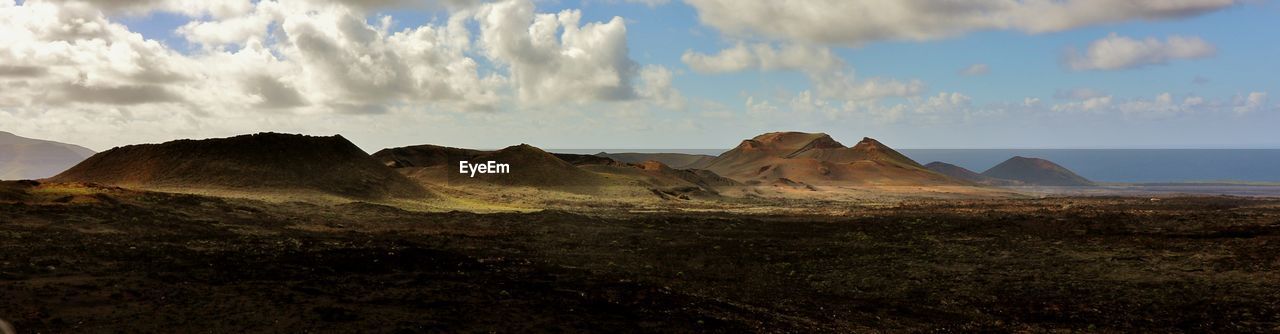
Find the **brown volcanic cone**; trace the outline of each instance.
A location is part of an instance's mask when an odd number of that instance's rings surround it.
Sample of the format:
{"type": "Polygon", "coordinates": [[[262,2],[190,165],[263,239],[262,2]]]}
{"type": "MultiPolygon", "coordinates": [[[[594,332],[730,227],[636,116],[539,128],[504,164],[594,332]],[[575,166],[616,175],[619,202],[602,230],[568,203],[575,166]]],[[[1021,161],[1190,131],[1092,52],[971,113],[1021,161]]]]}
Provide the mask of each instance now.
{"type": "Polygon", "coordinates": [[[227,138],[200,140],[181,140],[158,144],[135,145],[115,148],[95,155],[67,171],[52,178],[53,182],[84,182],[150,189],[195,189],[280,192],[311,191],[356,198],[420,197],[429,194],[422,187],[382,164],[341,136],[323,137],[270,133],[262,133],[227,138]]]}
{"type": "Polygon", "coordinates": [[[972,182],[977,184],[999,186],[1007,186],[1022,185],[1020,181],[1001,179],[987,176],[980,174],[959,166],[943,162],[936,161],[925,165],[926,169],[957,179],[972,182]]]}
{"type": "Polygon", "coordinates": [[[982,173],[982,175],[990,177],[1020,181],[1032,185],[1055,186],[1094,186],[1093,182],[1059,165],[1044,159],[1016,156],[982,173]]]}
{"type": "Polygon", "coordinates": [[[717,157],[709,162],[705,168],[719,174],[742,182],[755,183],[780,179],[813,185],[959,185],[968,184],[928,170],[914,161],[873,139],[865,138],[853,147],[846,147],[823,133],[776,132],[762,135],[742,142],[738,147],[717,157]]]}

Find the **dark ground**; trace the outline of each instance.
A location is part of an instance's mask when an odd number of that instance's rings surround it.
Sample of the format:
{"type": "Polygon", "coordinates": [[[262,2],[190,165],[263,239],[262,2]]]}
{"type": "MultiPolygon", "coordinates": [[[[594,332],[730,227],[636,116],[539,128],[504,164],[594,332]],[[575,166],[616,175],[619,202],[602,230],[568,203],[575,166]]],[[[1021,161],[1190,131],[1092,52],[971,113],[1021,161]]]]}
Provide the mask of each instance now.
{"type": "Polygon", "coordinates": [[[895,206],[862,208],[852,217],[780,217],[709,214],[577,214],[557,212],[522,214],[416,213],[370,204],[323,206],[110,191],[105,195],[84,194],[35,204],[0,203],[0,316],[23,332],[706,332],[1048,331],[1060,329],[1095,332],[1280,332],[1280,201],[1221,197],[1163,199],[1105,198],[913,202],[895,206]]]}

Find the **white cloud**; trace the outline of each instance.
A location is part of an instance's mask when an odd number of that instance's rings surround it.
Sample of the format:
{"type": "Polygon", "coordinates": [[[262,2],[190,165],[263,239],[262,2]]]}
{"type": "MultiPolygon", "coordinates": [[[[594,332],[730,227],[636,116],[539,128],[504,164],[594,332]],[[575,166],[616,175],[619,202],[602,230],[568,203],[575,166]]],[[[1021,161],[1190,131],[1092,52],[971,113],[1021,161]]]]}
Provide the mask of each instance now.
{"type": "Polygon", "coordinates": [[[509,67],[519,98],[523,101],[541,104],[603,100],[625,100],[633,97],[632,80],[638,66],[627,56],[626,27],[623,19],[617,16],[606,22],[590,23],[580,26],[581,12],[577,10],[567,10],[554,14],[535,14],[532,2],[517,0],[486,4],[475,13],[481,32],[480,43],[489,59],[509,67]]]}
{"type": "Polygon", "coordinates": [[[918,95],[924,91],[926,85],[918,80],[901,81],[892,79],[878,78],[871,78],[857,81],[852,71],[838,71],[810,76],[814,83],[814,88],[819,96],[826,98],[834,98],[846,100],[875,100],[887,97],[908,97],[918,95]]]}
{"type": "Polygon", "coordinates": [[[809,72],[831,71],[836,70],[846,65],[829,48],[798,45],[788,45],[780,48],[776,48],[766,43],[748,44],[739,42],[733,47],[725,49],[714,55],[709,55],[691,51],[687,51],[681,56],[682,61],[695,71],[702,73],[719,73],[734,72],[746,70],[762,70],[766,71],[785,70],[795,70],[809,72]]]}
{"type": "Polygon", "coordinates": [[[1153,99],[1141,98],[1121,99],[1110,95],[1087,98],[1075,101],[1056,104],[1048,109],[1055,112],[1084,112],[1100,114],[1115,113],[1133,117],[1170,117],[1184,114],[1233,112],[1239,114],[1244,114],[1267,109],[1267,92],[1253,92],[1246,95],[1237,95],[1228,102],[1211,100],[1195,95],[1186,95],[1178,98],[1169,92],[1157,94],[1153,99]]]}
{"type": "Polygon", "coordinates": [[[1024,107],[1036,107],[1040,106],[1042,102],[1040,98],[1030,97],[1026,97],[1028,98],[1024,98],[1022,105],[1024,107]]]}
{"type": "Polygon", "coordinates": [[[1193,16],[1235,5],[1239,0],[1152,0],[1130,1],[1098,0],[979,0],[973,1],[887,0],[851,1],[843,0],[685,0],[698,11],[701,22],[733,36],[756,35],[796,42],[854,45],[883,40],[929,40],[954,36],[981,30],[1012,30],[1030,33],[1054,32],[1086,26],[1138,20],[1159,20],[1193,16]]]}
{"type": "Polygon", "coordinates": [[[1128,69],[1157,64],[1165,64],[1172,60],[1208,58],[1216,54],[1216,48],[1212,45],[1198,37],[1171,36],[1163,41],[1153,38],[1139,40],[1111,33],[1105,38],[1092,42],[1084,53],[1073,50],[1068,50],[1065,59],[1067,66],[1074,70],[1117,70],[1128,69]]]}
{"type": "Polygon", "coordinates": [[[1264,110],[1268,108],[1267,103],[1269,99],[1267,92],[1252,92],[1245,96],[1237,96],[1234,100],[1234,104],[1233,111],[1239,114],[1245,114],[1264,110]]]}
{"type": "MultiPolygon", "coordinates": [[[[536,14],[529,0],[509,1],[478,6],[476,1],[446,1],[433,4],[454,10],[444,21],[395,30],[392,17],[371,17],[371,7],[400,5],[398,0],[363,2],[329,0],[240,2],[128,1],[26,1],[21,4],[0,0],[0,83],[0,121],[48,131],[98,135],[124,144],[141,138],[197,137],[206,134],[229,135],[252,129],[337,129],[359,117],[402,117],[391,113],[436,114],[455,111],[517,111],[527,104],[515,101],[607,103],[624,99],[629,108],[683,108],[686,99],[671,84],[674,74],[662,67],[641,67],[627,58],[626,29],[620,17],[604,23],[578,24],[581,13],[536,14]],[[151,40],[108,18],[111,13],[148,13],[156,10],[192,16],[176,33],[196,48],[183,53],[158,40],[151,40]],[[474,58],[475,53],[491,57],[488,61],[474,58]]],[[[374,129],[392,126],[372,122],[374,129]]]]}
{"type": "Polygon", "coordinates": [[[952,92],[942,92],[932,96],[915,96],[907,98],[898,103],[887,103],[877,100],[848,100],[824,98],[806,89],[788,98],[775,100],[761,99],[754,96],[747,96],[747,115],[760,119],[775,119],[779,117],[795,117],[779,115],[788,112],[800,115],[817,115],[829,120],[851,119],[882,124],[905,122],[920,124],[939,124],[951,120],[961,120],[969,117],[974,111],[970,97],[964,94],[952,92]],[[788,108],[779,108],[780,105],[788,108]]]}
{"type": "Polygon", "coordinates": [[[978,63],[967,66],[959,71],[960,74],[966,76],[978,76],[985,75],[990,73],[990,69],[988,64],[983,63],[978,63]]]}
{"type": "Polygon", "coordinates": [[[684,110],[686,107],[686,100],[684,96],[672,86],[674,74],[665,67],[658,65],[646,65],[639,71],[640,83],[636,89],[638,95],[643,98],[663,108],[674,110],[684,110]]]}
{"type": "Polygon", "coordinates": [[[1053,111],[1065,112],[1066,111],[1096,111],[1100,112],[1111,106],[1114,99],[1112,96],[1108,95],[1107,96],[1093,97],[1086,98],[1078,101],[1056,104],[1052,108],[1053,111]]]}

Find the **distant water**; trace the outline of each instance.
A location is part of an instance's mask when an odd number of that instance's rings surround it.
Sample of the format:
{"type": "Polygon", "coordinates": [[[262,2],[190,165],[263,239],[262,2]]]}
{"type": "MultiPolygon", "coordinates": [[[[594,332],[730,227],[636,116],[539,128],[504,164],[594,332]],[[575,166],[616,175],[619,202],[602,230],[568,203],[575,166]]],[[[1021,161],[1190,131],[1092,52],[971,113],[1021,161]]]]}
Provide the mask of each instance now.
{"type": "MultiPolygon", "coordinates": [[[[1149,182],[1235,181],[1258,182],[1280,182],[1280,149],[903,149],[898,150],[923,165],[938,160],[981,172],[1014,156],[1036,157],[1050,160],[1094,181],[1143,183],[1149,182]]],[[[592,154],[603,151],[612,153],[631,152],[654,153],[679,153],[717,155],[725,150],[705,149],[600,149],[596,150],[552,150],[565,153],[592,154]]]]}

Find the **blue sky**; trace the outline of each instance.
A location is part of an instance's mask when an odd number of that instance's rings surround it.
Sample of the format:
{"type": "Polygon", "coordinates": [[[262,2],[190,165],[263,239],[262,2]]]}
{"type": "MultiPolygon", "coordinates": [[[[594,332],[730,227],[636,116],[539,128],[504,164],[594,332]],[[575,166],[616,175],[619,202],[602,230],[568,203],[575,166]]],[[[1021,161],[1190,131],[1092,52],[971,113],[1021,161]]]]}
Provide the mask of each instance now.
{"type": "Polygon", "coordinates": [[[619,1],[453,1],[443,4],[388,0],[374,7],[337,0],[226,1],[193,6],[181,1],[157,1],[125,5],[110,1],[64,2],[26,1],[0,6],[1,15],[32,18],[1,27],[0,34],[15,42],[0,59],[14,69],[43,68],[38,76],[0,76],[0,83],[23,88],[0,94],[0,119],[8,131],[103,149],[114,145],[270,131],[344,134],[366,149],[427,143],[488,148],[525,143],[551,148],[724,148],[762,132],[790,130],[826,132],[849,144],[867,135],[901,148],[1279,148],[1280,94],[1280,47],[1275,41],[1280,6],[1275,3],[1210,0],[1139,4],[1099,14],[1098,7],[1124,4],[1093,0],[1054,2],[1056,11],[1022,10],[1030,4],[976,0],[953,15],[965,19],[939,23],[924,1],[879,22],[877,10],[901,10],[895,2],[689,0],[646,3],[619,1]],[[45,20],[76,18],[120,27],[101,36],[68,37],[40,30],[49,11],[62,12],[45,20]],[[581,14],[575,23],[560,15],[553,34],[534,35],[537,17],[520,9],[539,14],[581,14]],[[444,32],[453,19],[467,29],[423,39],[395,39],[396,32],[426,28],[444,32]],[[154,69],[183,79],[171,82],[140,74],[154,69]],[[976,63],[988,69],[973,76],[960,73],[976,63]],[[350,28],[370,32],[369,39],[351,39],[350,28]],[[311,48],[316,37],[341,50],[311,48]],[[368,73],[367,82],[334,83],[368,73]],[[111,58],[124,47],[139,57],[111,58]],[[738,46],[750,59],[726,57],[738,46]],[[784,58],[787,50],[808,50],[803,56],[784,58]],[[582,30],[581,36],[560,35],[569,28],[582,30]],[[705,56],[708,62],[692,63],[689,56],[705,56]],[[807,25],[833,25],[830,32],[807,25]],[[357,17],[358,29],[343,19],[357,17]],[[79,89],[61,96],[57,89],[79,89]],[[206,22],[205,31],[190,28],[206,22]]]}

